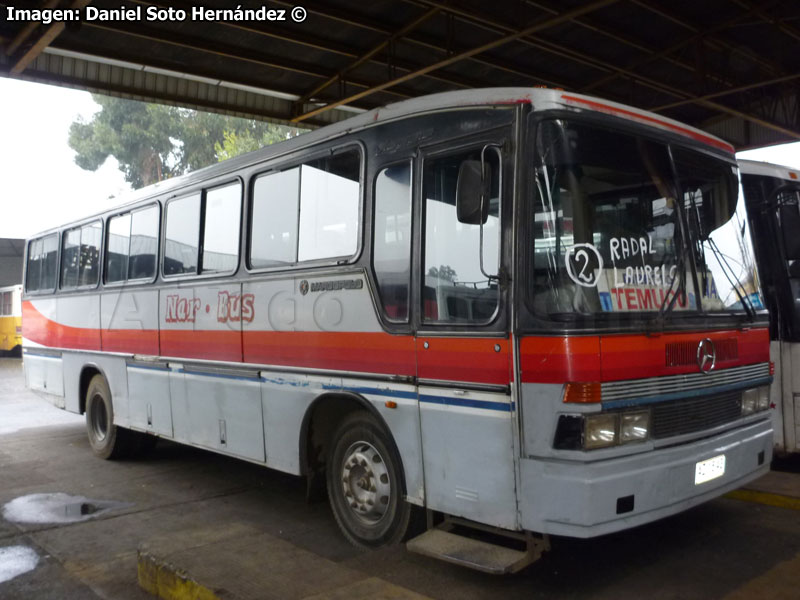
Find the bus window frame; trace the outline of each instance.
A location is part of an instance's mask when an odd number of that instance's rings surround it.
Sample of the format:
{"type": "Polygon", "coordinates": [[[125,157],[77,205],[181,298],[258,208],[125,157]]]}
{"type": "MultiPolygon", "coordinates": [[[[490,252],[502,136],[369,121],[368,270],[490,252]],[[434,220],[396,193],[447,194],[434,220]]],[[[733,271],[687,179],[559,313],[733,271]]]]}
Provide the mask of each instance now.
{"type": "Polygon", "coordinates": [[[158,264],[161,251],[161,233],[163,218],[162,204],[159,200],[155,200],[146,204],[140,205],[108,215],[105,219],[106,223],[105,230],[103,252],[103,260],[102,279],[104,288],[119,288],[131,285],[153,284],[157,279],[159,274],[159,269],[157,264],[152,276],[147,278],[126,279],[121,281],[107,282],[106,279],[107,274],[106,271],[107,266],[106,261],[110,232],[110,220],[121,216],[130,215],[154,207],[158,207],[158,224],[156,242],[157,246],[156,251],[156,262],[158,264]]]}
{"type": "MultiPolygon", "coordinates": [[[[98,288],[101,282],[104,269],[105,255],[105,238],[106,234],[105,219],[98,217],[61,230],[60,241],[58,253],[57,292],[67,294],[75,292],[90,291],[98,288]],[[63,256],[63,245],[67,232],[82,228],[93,224],[99,222],[101,230],[100,237],[101,242],[98,251],[98,277],[95,283],[88,285],[67,287],[63,287],[63,272],[61,263],[63,256]]],[[[79,251],[82,244],[82,241],[79,245],[79,251]]]]}
{"type": "Polygon", "coordinates": [[[159,253],[157,274],[164,282],[182,281],[190,279],[197,280],[230,277],[238,273],[241,266],[241,251],[243,227],[242,222],[244,207],[245,183],[241,174],[236,176],[225,175],[218,180],[207,184],[191,188],[172,195],[164,201],[160,222],[159,253]],[[218,271],[202,273],[202,255],[203,257],[206,194],[208,190],[224,187],[237,182],[240,188],[239,207],[239,222],[236,265],[233,270],[224,272],[218,271]],[[171,203],[196,195],[199,191],[200,197],[200,205],[197,260],[196,272],[173,274],[166,274],[164,270],[164,261],[166,257],[166,235],[168,208],[171,203]]]}
{"type": "MultiPolygon", "coordinates": [[[[309,153],[307,148],[288,157],[284,156],[278,157],[272,164],[264,163],[265,168],[250,175],[247,190],[246,221],[242,224],[247,236],[244,261],[245,271],[250,274],[273,273],[330,266],[349,266],[358,262],[364,251],[366,171],[366,148],[362,140],[348,140],[347,142],[321,147],[309,153]],[[252,223],[255,184],[259,178],[286,171],[317,159],[353,150],[357,150],[359,157],[358,227],[355,252],[348,256],[337,256],[301,261],[297,259],[291,264],[253,268],[251,264],[251,255],[253,234],[252,223]]],[[[300,237],[299,233],[301,204],[298,198],[297,245],[297,256],[299,256],[300,237]]]]}
{"type": "Polygon", "coordinates": [[[371,208],[369,268],[375,286],[375,305],[376,313],[387,329],[406,329],[413,319],[415,302],[414,297],[414,262],[415,250],[414,246],[415,232],[415,183],[417,179],[417,161],[410,155],[404,158],[400,158],[376,165],[372,174],[371,187],[371,208]],[[403,165],[408,165],[410,174],[409,205],[410,229],[409,256],[408,301],[407,314],[404,319],[392,318],[387,314],[375,264],[375,238],[376,232],[375,221],[377,201],[377,187],[378,177],[387,169],[403,165]]]}
{"type": "Polygon", "coordinates": [[[32,290],[28,290],[28,261],[31,245],[38,241],[42,241],[49,236],[56,235],[57,255],[56,261],[58,270],[60,268],[61,250],[61,230],[45,233],[33,238],[29,239],[26,245],[23,263],[24,276],[23,289],[23,295],[38,296],[51,295],[55,294],[58,289],[59,272],[56,273],[56,284],[53,288],[32,290]]]}
{"type": "Polygon", "coordinates": [[[513,143],[512,148],[516,147],[514,125],[501,125],[470,136],[447,140],[420,149],[416,172],[418,176],[414,184],[415,196],[412,215],[412,225],[415,239],[412,243],[412,251],[416,265],[416,271],[412,273],[413,281],[412,309],[414,328],[419,336],[451,334],[461,336],[472,334],[477,337],[495,333],[505,335],[509,329],[510,292],[511,286],[498,284],[497,306],[490,319],[483,321],[451,322],[425,320],[424,315],[424,302],[423,293],[425,276],[425,234],[427,225],[425,203],[425,170],[428,162],[470,151],[479,151],[488,144],[497,146],[500,201],[499,222],[498,272],[510,269],[507,247],[512,242],[513,234],[514,163],[519,159],[515,150],[508,151],[507,143],[513,143]]]}
{"type": "MultiPolygon", "coordinates": [[[[565,110],[555,109],[530,113],[521,125],[523,153],[522,164],[518,174],[522,177],[517,236],[519,240],[533,239],[532,227],[535,211],[534,203],[528,200],[535,193],[534,166],[538,158],[536,143],[539,127],[544,121],[563,120],[586,125],[629,136],[637,137],[661,144],[671,152],[672,147],[679,147],[736,165],[736,160],[728,153],[674,132],[651,127],[636,121],[592,111],[577,113],[565,110]]],[[[652,329],[653,322],[638,317],[606,323],[569,323],[552,320],[536,313],[533,303],[536,291],[532,278],[527,277],[534,262],[533,244],[527,244],[518,250],[517,279],[522,280],[519,285],[515,305],[518,312],[518,330],[526,335],[547,334],[570,335],[611,334],[637,332],[652,329]]],[[[727,328],[737,328],[742,326],[740,318],[724,314],[706,313],[700,311],[680,315],[664,328],[671,331],[687,331],[706,328],[715,331],[727,328]]],[[[757,316],[754,321],[748,321],[747,327],[757,327],[766,323],[766,311],[756,311],[757,316]]]]}

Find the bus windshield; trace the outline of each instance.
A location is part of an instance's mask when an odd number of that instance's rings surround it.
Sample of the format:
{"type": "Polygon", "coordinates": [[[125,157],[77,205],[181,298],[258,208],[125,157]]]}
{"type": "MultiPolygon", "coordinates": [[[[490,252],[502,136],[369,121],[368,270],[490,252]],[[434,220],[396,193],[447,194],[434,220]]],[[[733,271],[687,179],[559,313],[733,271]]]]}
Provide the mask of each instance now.
{"type": "Polygon", "coordinates": [[[537,130],[533,220],[533,308],[540,317],[559,320],[628,314],[649,318],[669,315],[672,319],[702,313],[725,313],[751,316],[763,307],[743,203],[739,207],[737,169],[732,163],[687,149],[615,131],[567,121],[551,120],[540,123],[537,130]]]}

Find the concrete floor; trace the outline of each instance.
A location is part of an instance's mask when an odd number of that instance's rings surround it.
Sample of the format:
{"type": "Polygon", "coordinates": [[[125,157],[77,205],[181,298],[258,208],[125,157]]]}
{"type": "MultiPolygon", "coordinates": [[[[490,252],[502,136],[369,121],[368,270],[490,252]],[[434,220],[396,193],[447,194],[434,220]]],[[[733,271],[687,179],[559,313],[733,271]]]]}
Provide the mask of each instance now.
{"type": "MultiPolygon", "coordinates": [[[[499,579],[408,553],[403,546],[367,553],[352,548],[341,538],[326,503],[306,504],[304,481],[250,464],[165,442],[144,460],[112,462],[96,459],[89,449],[81,417],[61,412],[24,389],[20,360],[0,359],[0,507],[29,494],[62,493],[82,498],[85,505],[111,500],[122,504],[74,523],[17,524],[0,518],[0,581],[3,573],[3,549],[20,546],[33,549],[40,559],[35,569],[0,584],[0,599],[152,599],[137,585],[137,547],[157,548],[177,561],[192,565],[194,576],[208,579],[222,598],[402,598],[423,597],[464,600],[484,598],[645,598],[797,598],[800,587],[800,511],[725,497],[664,521],[593,540],[552,539],[552,550],[540,561],[518,575],[499,579]]],[[[800,475],[796,470],[779,478],[789,491],[799,489],[800,475]]],[[[67,507],[65,520],[75,512],[67,507]]]]}

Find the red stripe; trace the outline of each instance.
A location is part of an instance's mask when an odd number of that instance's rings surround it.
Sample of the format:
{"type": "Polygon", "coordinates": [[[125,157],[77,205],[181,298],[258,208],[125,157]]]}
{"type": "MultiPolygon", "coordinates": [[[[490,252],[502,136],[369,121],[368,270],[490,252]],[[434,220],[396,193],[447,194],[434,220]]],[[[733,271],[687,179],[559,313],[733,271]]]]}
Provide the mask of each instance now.
{"type": "Polygon", "coordinates": [[[160,331],[160,339],[161,355],[169,357],[192,358],[233,362],[242,362],[242,348],[241,335],[240,331],[222,330],[171,330],[165,329],[160,331]]]}
{"type": "Polygon", "coordinates": [[[160,354],[159,349],[159,345],[158,332],[154,330],[136,330],[114,329],[101,329],[102,351],[112,352],[129,353],[156,356],[160,354]]]}
{"type": "Polygon", "coordinates": [[[421,379],[435,379],[449,381],[481,383],[500,385],[508,385],[512,377],[510,357],[510,344],[508,340],[492,338],[426,338],[417,338],[416,346],[418,365],[418,374],[421,379]]]}
{"type": "Polygon", "coordinates": [[[601,377],[600,346],[600,338],[596,336],[586,337],[524,337],[520,343],[520,360],[521,378],[524,383],[564,383],[569,381],[584,382],[600,381],[601,377]]]}
{"type": "Polygon", "coordinates": [[[245,331],[243,337],[244,361],[250,363],[373,373],[388,373],[414,377],[416,368],[413,336],[394,336],[381,332],[356,333],[352,332],[279,332],[245,331]]]}
{"type": "Polygon", "coordinates": [[[728,143],[698,132],[648,115],[590,100],[564,94],[562,98],[569,102],[581,104],[602,112],[655,124],[662,127],[669,129],[685,136],[725,151],[731,153],[735,151],[733,146],[728,143]]]}
{"type": "Polygon", "coordinates": [[[37,310],[30,301],[23,301],[23,336],[28,339],[39,344],[46,346],[87,350],[101,350],[100,330],[92,328],[79,328],[62,325],[49,319],[37,310]]]}
{"type": "Polygon", "coordinates": [[[652,377],[699,372],[696,364],[667,366],[665,359],[666,344],[678,342],[689,342],[695,344],[708,337],[713,341],[736,338],[738,343],[738,358],[718,364],[718,368],[727,368],[769,361],[769,329],[762,328],[745,331],[731,330],[725,331],[681,333],[647,336],[643,334],[563,338],[543,337],[525,337],[520,344],[521,352],[520,359],[522,382],[529,383],[600,382],[652,377]]]}

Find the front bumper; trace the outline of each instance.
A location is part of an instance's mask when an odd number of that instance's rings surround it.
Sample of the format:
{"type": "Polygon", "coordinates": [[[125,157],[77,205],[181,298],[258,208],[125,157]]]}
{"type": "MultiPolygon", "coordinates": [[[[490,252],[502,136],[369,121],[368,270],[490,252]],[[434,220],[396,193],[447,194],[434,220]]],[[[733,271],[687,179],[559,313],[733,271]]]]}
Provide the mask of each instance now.
{"type": "Polygon", "coordinates": [[[677,513],[721,495],[759,477],[769,470],[773,444],[772,421],[766,419],[712,437],[668,448],[593,462],[583,462],[548,459],[522,459],[521,466],[520,514],[522,527],[526,530],[582,538],[593,537],[637,526],[677,513]],[[725,471],[722,476],[695,486],[695,463],[725,454],[725,471]]]}

